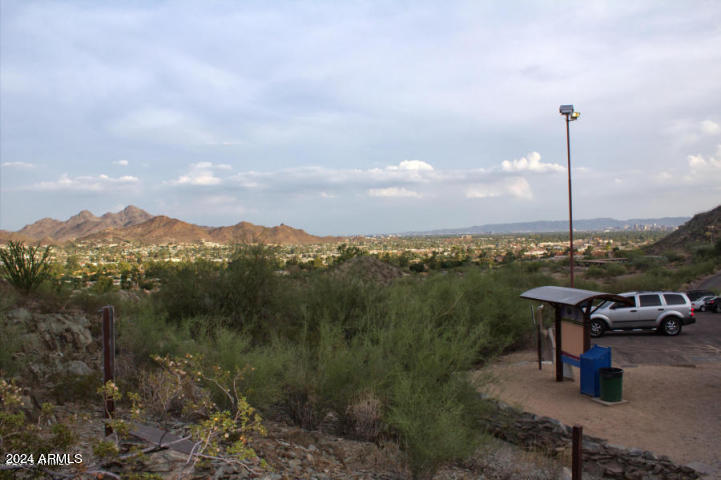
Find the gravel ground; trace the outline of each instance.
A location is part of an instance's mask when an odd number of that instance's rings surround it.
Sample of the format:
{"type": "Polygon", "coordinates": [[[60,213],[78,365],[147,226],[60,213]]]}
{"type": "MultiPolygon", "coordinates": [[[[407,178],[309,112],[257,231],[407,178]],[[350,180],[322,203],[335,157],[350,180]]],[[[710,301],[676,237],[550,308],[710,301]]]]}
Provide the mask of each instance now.
{"type": "Polygon", "coordinates": [[[668,456],[677,463],[686,464],[709,474],[706,478],[721,479],[721,457],[719,453],[719,433],[721,429],[721,363],[707,362],[694,366],[641,365],[624,367],[623,396],[628,403],[609,407],[593,402],[589,397],[580,394],[578,380],[556,383],[553,366],[547,365],[539,373],[534,352],[529,351],[508,355],[483,372],[494,377],[484,389],[487,393],[523,410],[557,419],[569,425],[582,424],[585,434],[604,438],[613,443],[627,447],[640,448],[668,456]]]}

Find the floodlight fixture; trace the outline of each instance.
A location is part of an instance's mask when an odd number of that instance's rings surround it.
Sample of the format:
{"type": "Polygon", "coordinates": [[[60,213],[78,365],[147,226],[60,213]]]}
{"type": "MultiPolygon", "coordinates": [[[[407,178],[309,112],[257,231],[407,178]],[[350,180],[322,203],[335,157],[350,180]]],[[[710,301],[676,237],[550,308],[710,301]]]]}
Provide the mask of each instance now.
{"type": "Polygon", "coordinates": [[[570,139],[570,131],[569,126],[571,121],[577,120],[580,116],[580,112],[576,112],[573,105],[560,105],[559,110],[560,114],[565,116],[566,122],[567,144],[568,172],[568,187],[569,209],[569,255],[570,277],[570,286],[574,288],[574,262],[573,239],[573,225],[572,202],[571,166],[570,139]]]}

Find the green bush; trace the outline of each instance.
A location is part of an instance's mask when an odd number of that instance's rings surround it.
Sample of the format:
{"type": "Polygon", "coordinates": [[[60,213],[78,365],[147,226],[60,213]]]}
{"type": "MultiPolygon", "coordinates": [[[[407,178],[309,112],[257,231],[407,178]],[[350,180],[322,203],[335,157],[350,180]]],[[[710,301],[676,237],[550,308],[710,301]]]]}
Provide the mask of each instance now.
{"type": "Polygon", "coordinates": [[[0,248],[0,269],[3,275],[9,283],[17,289],[24,293],[29,293],[38,287],[42,281],[46,279],[49,267],[49,260],[50,246],[46,247],[44,251],[40,251],[39,247],[26,246],[21,242],[17,242],[9,241],[6,249],[0,248]]]}
{"type": "Polygon", "coordinates": [[[287,278],[274,275],[275,261],[269,250],[245,250],[225,267],[200,261],[172,267],[161,273],[162,285],[152,308],[133,306],[121,317],[119,344],[142,363],[152,354],[171,355],[200,352],[207,361],[229,370],[250,365],[240,385],[250,402],[268,413],[283,412],[307,428],[316,428],[328,412],[335,412],[345,433],[365,439],[391,439],[402,445],[417,478],[430,473],[441,463],[462,458],[473,450],[480,430],[474,420],[480,407],[475,389],[463,373],[497,353],[527,343],[532,329],[528,305],[518,297],[523,290],[552,282],[534,262],[517,262],[492,270],[469,266],[454,272],[401,279],[386,287],[369,280],[314,271],[287,278]]]}

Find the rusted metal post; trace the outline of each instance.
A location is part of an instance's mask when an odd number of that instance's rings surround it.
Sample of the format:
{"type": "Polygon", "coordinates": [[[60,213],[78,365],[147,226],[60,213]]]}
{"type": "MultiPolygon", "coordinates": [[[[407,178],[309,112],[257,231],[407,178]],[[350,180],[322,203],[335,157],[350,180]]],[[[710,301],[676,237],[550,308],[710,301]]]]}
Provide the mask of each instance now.
{"type": "Polygon", "coordinates": [[[569,259],[570,267],[570,287],[574,289],[574,263],[573,240],[572,203],[571,165],[570,142],[570,130],[569,126],[570,122],[570,116],[566,114],[567,140],[567,150],[568,172],[568,186],[569,208],[569,233],[570,255],[569,259]]]}
{"type": "MultiPolygon", "coordinates": [[[[102,308],[103,324],[103,342],[104,364],[104,386],[109,382],[114,382],[115,339],[114,330],[114,306],[106,306],[102,308]]],[[[114,400],[106,395],[104,401],[104,418],[110,419],[114,411],[114,400]]],[[[106,436],[112,434],[112,428],[106,421],[105,430],[106,436]]]]}
{"type": "Polygon", "coordinates": [[[582,464],[582,440],[583,436],[582,431],[583,431],[582,426],[578,425],[573,425],[572,450],[572,480],[582,480],[582,473],[583,469],[582,464]]]}
{"type": "Polygon", "coordinates": [[[555,340],[556,346],[555,350],[556,376],[556,382],[563,382],[563,368],[561,354],[562,344],[561,321],[561,305],[554,305],[555,313],[555,340]]]}
{"type": "Polygon", "coordinates": [[[536,318],[537,340],[538,369],[542,371],[542,362],[543,358],[542,349],[542,335],[543,313],[543,305],[540,305],[536,310],[535,314],[536,318]]]}

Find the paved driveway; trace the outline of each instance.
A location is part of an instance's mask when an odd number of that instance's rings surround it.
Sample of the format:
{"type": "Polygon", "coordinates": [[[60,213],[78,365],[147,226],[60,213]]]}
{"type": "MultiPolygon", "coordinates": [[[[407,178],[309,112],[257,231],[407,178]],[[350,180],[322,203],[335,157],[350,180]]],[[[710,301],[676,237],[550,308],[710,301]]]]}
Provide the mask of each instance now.
{"type": "Polygon", "coordinates": [[[692,366],[700,363],[721,362],[721,314],[706,312],[696,312],[697,320],[695,324],[684,326],[680,335],[673,337],[669,337],[650,332],[607,332],[603,337],[591,339],[592,343],[612,347],[613,364],[621,366],[628,366],[644,364],[651,365],[663,365],[692,366]]]}

